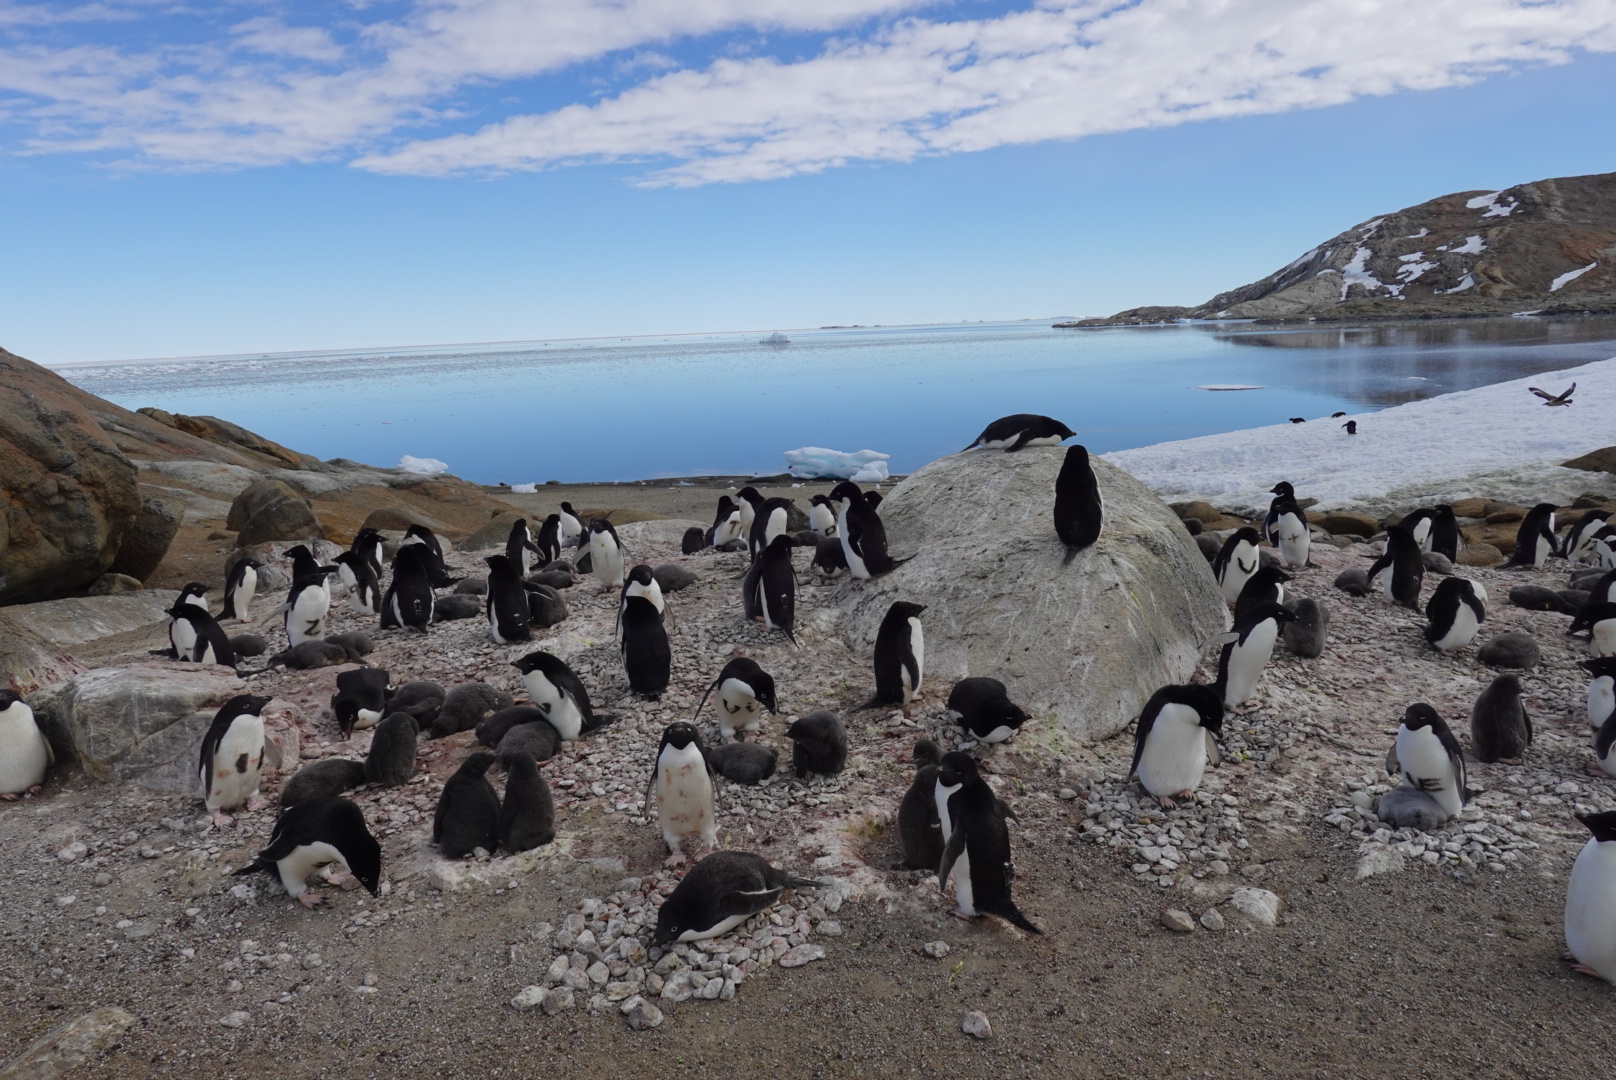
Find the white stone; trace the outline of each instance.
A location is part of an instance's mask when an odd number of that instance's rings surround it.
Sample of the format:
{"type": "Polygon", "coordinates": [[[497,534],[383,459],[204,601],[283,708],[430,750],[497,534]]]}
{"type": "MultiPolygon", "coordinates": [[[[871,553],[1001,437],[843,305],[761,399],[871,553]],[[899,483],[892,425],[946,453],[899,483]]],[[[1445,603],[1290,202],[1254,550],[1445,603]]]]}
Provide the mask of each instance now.
{"type": "Polygon", "coordinates": [[[1271,891],[1248,887],[1235,890],[1230,900],[1231,905],[1255,923],[1269,927],[1277,925],[1281,904],[1280,898],[1271,891]]]}
{"type": "Polygon", "coordinates": [[[525,987],[514,996],[510,1003],[512,1007],[521,1010],[531,1009],[541,1005],[547,995],[546,987],[538,985],[530,985],[525,987]]]}
{"type": "Polygon", "coordinates": [[[992,1029],[988,1018],[984,1012],[978,1011],[973,1011],[966,1014],[962,1022],[961,1031],[967,1035],[977,1040],[986,1040],[992,1038],[992,1029]]]}
{"type": "Polygon", "coordinates": [[[941,958],[946,956],[950,951],[950,946],[944,941],[939,940],[927,943],[923,947],[924,952],[934,958],[941,958]]]}
{"type": "Polygon", "coordinates": [[[823,948],[817,945],[809,944],[802,944],[789,949],[779,958],[778,963],[782,968],[794,968],[824,958],[826,954],[823,948]]]}

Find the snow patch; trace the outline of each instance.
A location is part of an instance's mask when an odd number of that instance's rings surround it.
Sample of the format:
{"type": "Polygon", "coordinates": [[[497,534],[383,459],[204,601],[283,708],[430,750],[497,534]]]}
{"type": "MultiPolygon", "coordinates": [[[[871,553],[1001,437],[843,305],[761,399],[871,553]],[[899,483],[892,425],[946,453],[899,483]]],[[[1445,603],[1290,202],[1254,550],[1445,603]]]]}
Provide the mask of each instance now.
{"type": "Polygon", "coordinates": [[[891,455],[868,450],[846,452],[816,447],[805,447],[784,452],[790,474],[801,479],[832,478],[848,479],[856,483],[883,483],[889,478],[887,462],[891,455]]]}
{"type": "Polygon", "coordinates": [[[537,483],[523,483],[512,485],[510,489],[512,493],[522,493],[526,494],[537,493],[538,487],[537,483]]]}
{"type": "Polygon", "coordinates": [[[1616,406],[1616,358],[1558,372],[1546,373],[1358,415],[1359,433],[1352,437],[1332,424],[1282,424],[1109,453],[1103,458],[1135,475],[1166,501],[1207,500],[1215,505],[1256,511],[1267,507],[1276,480],[1292,481],[1300,495],[1320,499],[1320,507],[1394,508],[1468,496],[1502,497],[1516,502],[1569,501],[1579,493],[1616,485],[1614,478],[1562,467],[1557,463],[1611,444],[1607,416],[1616,406]],[[1527,385],[1564,385],[1579,381],[1577,409],[1545,409],[1527,390],[1527,385]]]}
{"type": "Polygon", "coordinates": [[[1373,254],[1368,246],[1361,246],[1356,249],[1353,259],[1341,271],[1343,279],[1340,297],[1344,301],[1352,284],[1362,284],[1367,291],[1384,288],[1384,284],[1368,271],[1366,265],[1368,259],[1373,254]]]}
{"type": "Polygon", "coordinates": [[[1386,219],[1382,218],[1377,218],[1357,227],[1365,239],[1386,219]]]}
{"type": "Polygon", "coordinates": [[[1430,234],[1431,230],[1427,227],[1422,227],[1420,231],[1415,234],[1411,234],[1404,238],[1415,239],[1422,238],[1430,234]]]}
{"type": "Polygon", "coordinates": [[[1599,266],[1597,261],[1575,270],[1570,271],[1555,278],[1548,289],[1551,293],[1557,291],[1567,284],[1599,266]]]}
{"type": "Polygon", "coordinates": [[[1282,269],[1276,277],[1284,274],[1306,263],[1319,253],[1320,248],[1317,247],[1307,252],[1282,269]]]}
{"type": "Polygon", "coordinates": [[[1398,269],[1398,277],[1404,286],[1413,282],[1429,270],[1436,268],[1439,264],[1435,262],[1425,261],[1412,261],[1421,257],[1424,253],[1416,253],[1409,256],[1403,256],[1404,265],[1398,269]]]}
{"type": "Polygon", "coordinates": [[[428,476],[439,475],[447,472],[448,468],[447,464],[436,459],[415,457],[410,455],[404,455],[399,459],[398,468],[403,471],[415,474],[428,476]]]}
{"type": "Polygon", "coordinates": [[[1454,254],[1479,254],[1485,250],[1485,243],[1481,235],[1470,235],[1461,246],[1444,248],[1438,250],[1447,250],[1454,254]]]}
{"type": "Polygon", "coordinates": [[[1509,216],[1518,205],[1518,201],[1511,197],[1507,204],[1500,204],[1497,200],[1504,194],[1501,190],[1467,200],[1466,207],[1472,209],[1485,209],[1484,217],[1498,217],[1509,216]]]}
{"type": "Polygon", "coordinates": [[[1459,283],[1451,289],[1434,291],[1440,295],[1449,295],[1464,291],[1474,287],[1476,283],[1472,274],[1466,273],[1459,283]]]}

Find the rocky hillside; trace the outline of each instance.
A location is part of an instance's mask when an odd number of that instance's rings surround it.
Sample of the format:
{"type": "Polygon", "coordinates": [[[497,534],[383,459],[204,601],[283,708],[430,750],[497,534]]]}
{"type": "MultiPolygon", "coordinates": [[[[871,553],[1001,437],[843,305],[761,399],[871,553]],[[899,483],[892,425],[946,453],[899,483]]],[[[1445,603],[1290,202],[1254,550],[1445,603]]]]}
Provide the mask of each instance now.
{"type": "Polygon", "coordinates": [[[1529,312],[1547,315],[1616,311],[1616,173],[1543,180],[1498,191],[1470,191],[1447,195],[1361,223],[1324,242],[1264,279],[1220,294],[1198,307],[1142,307],[1109,317],[1059,325],[1071,327],[1163,322],[1178,319],[1359,319],[1498,315],[1529,312]]]}

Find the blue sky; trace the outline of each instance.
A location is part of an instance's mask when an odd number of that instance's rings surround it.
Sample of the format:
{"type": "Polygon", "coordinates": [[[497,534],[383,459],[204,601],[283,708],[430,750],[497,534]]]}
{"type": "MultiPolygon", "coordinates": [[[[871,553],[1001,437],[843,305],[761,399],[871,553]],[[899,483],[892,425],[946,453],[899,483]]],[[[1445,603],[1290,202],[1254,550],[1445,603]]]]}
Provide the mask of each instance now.
{"type": "Polygon", "coordinates": [[[158,356],[688,331],[1097,314],[1143,303],[1193,303],[1274,270],[1322,239],[1375,214],[1450,192],[1612,169],[1610,102],[1616,99],[1616,0],[1176,0],[923,3],[918,0],[423,0],[419,3],[180,3],[0,1],[0,345],[46,363],[158,356]]]}

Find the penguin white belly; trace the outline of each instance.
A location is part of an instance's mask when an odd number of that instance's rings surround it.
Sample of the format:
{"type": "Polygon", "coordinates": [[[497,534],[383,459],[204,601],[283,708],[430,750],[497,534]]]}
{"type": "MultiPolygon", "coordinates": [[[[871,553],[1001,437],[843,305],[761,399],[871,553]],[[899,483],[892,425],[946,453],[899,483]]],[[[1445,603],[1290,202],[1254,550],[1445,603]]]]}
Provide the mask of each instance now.
{"type": "Polygon", "coordinates": [[[356,715],[354,729],[366,729],[374,727],[381,718],[382,714],[380,710],[358,709],[356,715]]]}
{"type": "Polygon", "coordinates": [[[1383,594],[1388,601],[1397,602],[1393,585],[1396,567],[1395,563],[1384,568],[1380,573],[1380,581],[1383,594]]]}
{"type": "Polygon", "coordinates": [[[314,871],[333,863],[339,864],[345,871],[352,872],[342,853],[332,845],[321,841],[296,847],[288,855],[277,861],[277,870],[282,884],[288,894],[294,898],[301,897],[307,890],[306,880],[314,871]]]}
{"type": "Polygon", "coordinates": [[[761,724],[761,705],[754,696],[750,687],[735,678],[724,681],[717,694],[719,706],[719,724],[726,741],[732,740],[736,732],[750,732],[758,730],[761,724]]]}
{"type": "Polygon", "coordinates": [[[1420,520],[1414,527],[1413,536],[1422,553],[1430,553],[1432,544],[1431,534],[1432,528],[1432,519],[1427,517],[1420,520]]]}
{"type": "Polygon", "coordinates": [[[1541,533],[1535,541],[1534,552],[1534,566],[1541,568],[1554,552],[1554,545],[1552,537],[1541,533]]]}
{"type": "Polygon", "coordinates": [[[1306,566],[1310,548],[1310,536],[1308,528],[1295,515],[1287,514],[1280,519],[1278,528],[1279,538],[1278,547],[1281,558],[1287,565],[1295,567],[1306,566]]]}
{"type": "Polygon", "coordinates": [[[43,782],[51,756],[48,744],[33,718],[31,710],[19,702],[12,705],[0,715],[0,794],[18,794],[43,782]]]}
{"type": "Polygon", "coordinates": [[[1243,544],[1235,551],[1226,567],[1222,584],[1222,590],[1225,600],[1229,603],[1236,603],[1241,591],[1248,580],[1255,573],[1259,560],[1256,551],[1247,544],[1243,544]]]}
{"type": "Polygon", "coordinates": [[[834,517],[826,506],[820,505],[812,505],[809,514],[810,529],[819,537],[826,538],[836,535],[836,522],[834,517]]]}
{"type": "Polygon", "coordinates": [[[356,588],[358,583],[356,576],[348,562],[338,563],[338,578],[341,588],[350,592],[356,588]]]}
{"type": "Polygon", "coordinates": [[[685,930],[678,937],[679,942],[689,942],[712,939],[721,936],[730,930],[746,921],[750,916],[743,913],[725,917],[713,926],[705,930],[685,930]]]}
{"type": "Polygon", "coordinates": [[[1439,651],[1449,652],[1464,648],[1474,639],[1478,630],[1478,624],[1473,610],[1467,604],[1460,602],[1453,623],[1445,634],[1433,644],[1439,651]]]}
{"type": "Polygon", "coordinates": [[[1014,734],[1016,729],[1005,725],[1001,725],[980,738],[980,742],[989,744],[1002,742],[1007,740],[1014,734]]]}
{"type": "Polygon", "coordinates": [[[591,564],[594,575],[603,586],[617,588],[621,588],[624,581],[624,561],[621,549],[610,541],[609,534],[599,533],[594,537],[606,537],[604,541],[592,539],[590,545],[591,564]]]}
{"type": "Polygon", "coordinates": [[[215,653],[214,647],[211,641],[202,642],[200,652],[196,656],[196,662],[204,664],[212,664],[217,663],[217,657],[215,653]]]}
{"type": "Polygon", "coordinates": [[[1595,970],[1606,980],[1616,984],[1616,842],[1602,842],[1590,838],[1575,860],[1568,885],[1564,922],[1567,947],[1579,962],[1595,970]]]}
{"type": "Polygon", "coordinates": [[[783,508],[776,508],[771,511],[765,527],[764,544],[769,544],[777,537],[785,533],[788,519],[787,511],[783,508]]]}
{"type": "Polygon", "coordinates": [[[942,838],[945,844],[951,835],[952,829],[950,816],[947,804],[949,797],[960,789],[961,784],[946,788],[939,780],[934,787],[934,800],[938,812],[942,838]]]}
{"type": "Polygon", "coordinates": [[[861,579],[868,580],[871,576],[861,556],[854,551],[848,539],[847,518],[847,512],[845,507],[838,513],[837,524],[837,535],[840,541],[850,574],[854,577],[861,579]]]}
{"type": "Polygon", "coordinates": [[[741,538],[741,516],[739,511],[735,511],[725,520],[715,532],[714,537],[714,546],[721,546],[726,543],[732,542],[741,538]]]}
{"type": "Polygon", "coordinates": [[[1413,782],[1435,779],[1441,782],[1439,790],[1427,791],[1450,818],[1458,816],[1463,808],[1461,794],[1458,790],[1453,764],[1437,736],[1427,727],[1410,732],[1406,727],[1400,727],[1397,737],[1396,750],[1400,770],[1413,782]]]}
{"type": "Polygon", "coordinates": [[[628,585],[625,598],[634,597],[642,597],[648,600],[655,606],[659,613],[665,613],[665,599],[659,583],[654,578],[648,587],[635,582],[628,585]]]}
{"type": "Polygon", "coordinates": [[[958,913],[967,917],[974,917],[978,914],[974,906],[974,892],[971,879],[971,866],[968,845],[966,850],[962,851],[951,870],[951,875],[954,882],[958,913]]]}
{"type": "Polygon", "coordinates": [[[535,705],[545,713],[547,719],[556,730],[562,741],[572,741],[577,739],[581,730],[583,715],[571,698],[563,694],[540,672],[531,672],[524,676],[524,683],[535,705]]]}
{"type": "Polygon", "coordinates": [[[1609,676],[1599,676],[1590,682],[1587,695],[1587,716],[1592,728],[1598,730],[1616,708],[1616,681],[1609,676]]]}
{"type": "Polygon", "coordinates": [[[211,788],[206,799],[208,810],[229,810],[240,806],[258,794],[264,745],[264,725],[260,716],[242,715],[233,720],[215,751],[211,764],[213,771],[211,788]]]}
{"type": "Polygon", "coordinates": [[[1170,798],[1186,791],[1194,791],[1200,786],[1207,761],[1205,729],[1200,726],[1198,713],[1190,706],[1169,703],[1160,710],[1147,736],[1137,771],[1142,786],[1153,796],[1170,798]]]}
{"type": "Polygon", "coordinates": [[[241,581],[233,595],[233,605],[237,620],[245,621],[249,613],[249,609],[256,592],[257,575],[254,569],[248,566],[241,581]]]}
{"type": "Polygon", "coordinates": [[[324,636],[324,622],[330,606],[330,595],[328,589],[323,585],[310,585],[300,592],[291,610],[287,613],[286,626],[290,644],[294,646],[308,640],[318,640],[324,636]]]}
{"type": "Polygon", "coordinates": [[[1273,620],[1264,620],[1248,634],[1244,643],[1234,643],[1228,663],[1228,680],[1226,685],[1225,706],[1231,708],[1251,698],[1269,660],[1278,635],[1277,623],[1273,620]]]}
{"type": "Polygon", "coordinates": [[[374,596],[371,590],[356,585],[348,593],[350,606],[357,612],[368,615],[375,614],[374,596]]]}
{"type": "Polygon", "coordinates": [[[716,844],[716,826],[713,789],[704,758],[694,742],[681,749],[668,745],[659,757],[656,790],[659,824],[671,850],[678,850],[680,837],[696,835],[708,846],[716,844]]]}
{"type": "Polygon", "coordinates": [[[1616,619],[1607,619],[1599,622],[1594,625],[1589,648],[1590,655],[1597,657],[1616,656],[1616,619]]]}
{"type": "Polygon", "coordinates": [[[170,629],[170,639],[178,659],[188,659],[193,655],[197,637],[192,623],[187,619],[176,619],[171,622],[170,629]]]}
{"type": "Polygon", "coordinates": [[[392,599],[392,612],[394,623],[401,627],[406,625],[403,618],[401,603],[398,596],[397,592],[394,592],[392,599]]]}
{"type": "Polygon", "coordinates": [[[914,657],[917,676],[913,687],[909,687],[909,673],[907,667],[903,668],[901,673],[905,689],[905,704],[919,695],[924,681],[924,637],[922,625],[918,618],[910,617],[908,621],[910,628],[910,648],[914,657]]]}
{"type": "Polygon", "coordinates": [[[493,643],[497,645],[509,644],[502,636],[499,629],[499,620],[495,602],[489,602],[487,606],[487,615],[490,637],[493,643]]]}

